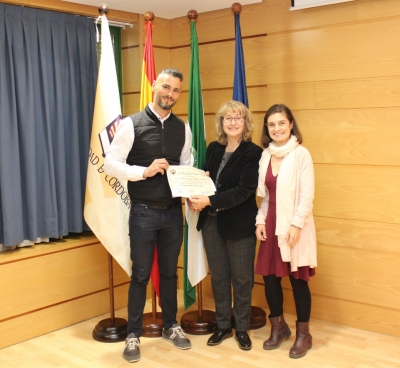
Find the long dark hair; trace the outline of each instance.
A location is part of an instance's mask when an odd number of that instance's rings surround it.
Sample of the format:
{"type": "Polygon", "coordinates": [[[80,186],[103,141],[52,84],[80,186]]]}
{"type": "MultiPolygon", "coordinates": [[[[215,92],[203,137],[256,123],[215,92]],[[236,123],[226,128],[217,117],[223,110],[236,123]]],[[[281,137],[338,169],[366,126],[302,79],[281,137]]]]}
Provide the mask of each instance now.
{"type": "Polygon", "coordinates": [[[262,132],[261,143],[264,148],[267,148],[272,141],[273,141],[269,134],[268,127],[267,123],[270,116],[276,113],[281,113],[286,116],[290,123],[293,123],[293,127],[291,131],[291,135],[295,135],[300,145],[302,142],[302,136],[296,121],[290,109],[286,105],[282,104],[275,104],[269,108],[265,115],[264,120],[264,124],[262,132]]]}

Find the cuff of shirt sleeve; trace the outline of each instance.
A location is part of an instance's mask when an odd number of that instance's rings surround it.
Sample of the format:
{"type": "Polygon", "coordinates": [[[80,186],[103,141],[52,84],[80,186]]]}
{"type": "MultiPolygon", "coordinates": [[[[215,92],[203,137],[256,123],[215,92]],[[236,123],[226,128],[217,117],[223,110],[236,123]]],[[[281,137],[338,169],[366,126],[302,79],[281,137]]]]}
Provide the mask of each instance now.
{"type": "Polygon", "coordinates": [[[133,178],[131,180],[135,181],[140,180],[145,180],[147,179],[143,177],[144,172],[146,169],[146,167],[138,166],[134,165],[136,166],[131,166],[131,170],[129,174],[129,178],[133,178]]]}

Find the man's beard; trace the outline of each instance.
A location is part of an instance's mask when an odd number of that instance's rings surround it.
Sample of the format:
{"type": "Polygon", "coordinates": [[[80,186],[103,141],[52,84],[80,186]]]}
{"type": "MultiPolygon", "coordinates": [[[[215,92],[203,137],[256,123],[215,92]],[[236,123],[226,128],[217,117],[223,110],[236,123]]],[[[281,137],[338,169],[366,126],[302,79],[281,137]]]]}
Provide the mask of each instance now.
{"type": "Polygon", "coordinates": [[[156,102],[160,108],[162,108],[164,110],[171,110],[171,109],[176,103],[176,101],[171,102],[170,104],[166,103],[163,103],[162,99],[160,98],[159,97],[156,101],[156,102]]]}

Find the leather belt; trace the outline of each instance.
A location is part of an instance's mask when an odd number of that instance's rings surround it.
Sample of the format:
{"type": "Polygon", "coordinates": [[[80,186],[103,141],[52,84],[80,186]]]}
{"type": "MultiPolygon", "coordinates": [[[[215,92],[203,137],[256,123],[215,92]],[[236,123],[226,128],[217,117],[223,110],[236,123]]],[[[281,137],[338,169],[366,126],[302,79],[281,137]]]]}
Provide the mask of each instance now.
{"type": "Polygon", "coordinates": [[[142,207],[149,208],[157,210],[168,210],[172,208],[178,204],[176,203],[169,205],[160,206],[152,205],[140,204],[134,203],[134,205],[137,205],[142,207]]]}

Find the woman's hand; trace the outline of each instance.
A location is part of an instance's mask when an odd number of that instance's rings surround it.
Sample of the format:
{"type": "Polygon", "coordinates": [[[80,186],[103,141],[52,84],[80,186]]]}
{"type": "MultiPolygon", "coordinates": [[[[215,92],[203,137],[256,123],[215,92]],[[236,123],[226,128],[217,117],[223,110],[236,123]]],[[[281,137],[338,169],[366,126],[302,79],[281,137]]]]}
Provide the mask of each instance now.
{"type": "Polygon", "coordinates": [[[186,204],[189,208],[191,212],[196,212],[196,211],[193,207],[193,205],[190,199],[191,198],[186,198],[186,204]]]}
{"type": "Polygon", "coordinates": [[[200,195],[198,196],[192,196],[187,200],[191,202],[191,203],[193,210],[197,211],[201,211],[202,210],[206,207],[211,205],[210,201],[208,196],[200,195]]]}
{"type": "Polygon", "coordinates": [[[301,229],[293,225],[291,225],[287,236],[287,242],[290,247],[296,246],[295,245],[299,239],[301,229]]]}
{"type": "Polygon", "coordinates": [[[256,228],[256,233],[257,239],[261,241],[265,241],[267,238],[266,229],[265,225],[258,224],[256,228]]]}

